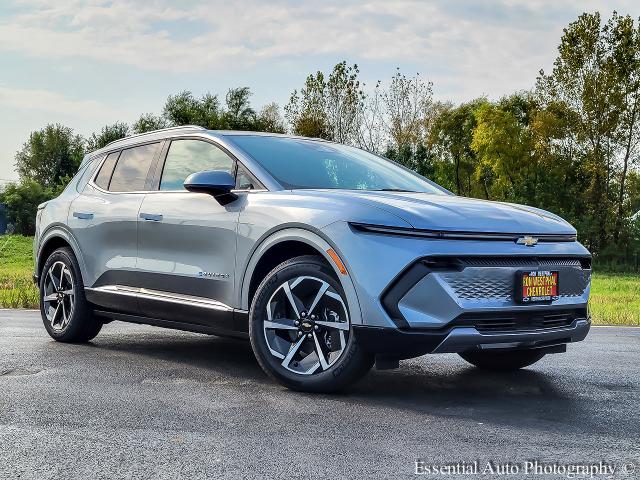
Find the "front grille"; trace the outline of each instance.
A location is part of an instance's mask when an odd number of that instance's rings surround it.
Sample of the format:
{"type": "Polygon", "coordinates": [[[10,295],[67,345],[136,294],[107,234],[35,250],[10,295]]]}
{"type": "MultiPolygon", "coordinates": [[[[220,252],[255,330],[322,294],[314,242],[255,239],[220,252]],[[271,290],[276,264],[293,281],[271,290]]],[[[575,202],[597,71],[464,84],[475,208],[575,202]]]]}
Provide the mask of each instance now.
{"type": "Polygon", "coordinates": [[[502,300],[507,301],[512,301],[515,287],[516,274],[517,270],[538,269],[558,270],[560,274],[559,291],[559,297],[579,297],[583,295],[589,284],[591,274],[589,258],[577,258],[495,257],[463,257],[458,259],[461,269],[439,272],[440,276],[458,298],[463,300],[488,301],[502,300]]]}
{"type": "Polygon", "coordinates": [[[510,312],[504,313],[499,312],[483,313],[465,313],[455,319],[450,325],[459,327],[464,326],[476,328],[481,333],[492,333],[526,331],[535,331],[558,328],[565,328],[570,326],[576,318],[586,318],[587,314],[585,309],[570,309],[568,310],[557,310],[510,312]]]}

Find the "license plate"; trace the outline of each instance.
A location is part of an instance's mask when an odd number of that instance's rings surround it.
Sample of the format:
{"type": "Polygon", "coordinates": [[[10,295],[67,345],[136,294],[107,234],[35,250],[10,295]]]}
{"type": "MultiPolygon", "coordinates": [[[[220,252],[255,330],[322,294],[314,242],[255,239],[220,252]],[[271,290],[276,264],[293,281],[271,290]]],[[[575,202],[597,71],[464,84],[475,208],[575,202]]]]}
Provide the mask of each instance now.
{"type": "Polygon", "coordinates": [[[551,302],[558,299],[559,285],[559,275],[558,271],[539,271],[521,271],[517,273],[516,280],[516,300],[521,303],[536,303],[551,302]]]}

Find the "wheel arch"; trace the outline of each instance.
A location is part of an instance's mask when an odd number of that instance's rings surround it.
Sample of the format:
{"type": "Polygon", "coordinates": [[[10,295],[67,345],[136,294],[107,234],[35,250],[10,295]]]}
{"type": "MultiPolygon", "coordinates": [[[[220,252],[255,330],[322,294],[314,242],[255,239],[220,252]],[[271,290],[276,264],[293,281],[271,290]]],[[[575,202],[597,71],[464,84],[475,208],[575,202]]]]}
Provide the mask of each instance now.
{"type": "Polygon", "coordinates": [[[341,255],[338,249],[318,233],[300,228],[287,228],[267,235],[262,241],[258,242],[252,253],[241,278],[239,303],[244,310],[249,310],[253,295],[262,279],[276,266],[288,259],[298,256],[312,254],[320,256],[334,271],[344,290],[350,309],[350,316],[352,324],[361,324],[360,307],[356,292],[347,263],[341,255]],[[327,251],[332,249],[347,267],[347,273],[343,275],[327,251]]]}
{"type": "Polygon", "coordinates": [[[67,229],[60,225],[49,228],[41,237],[38,243],[38,248],[35,257],[35,274],[39,280],[43,266],[50,254],[57,249],[63,247],[69,247],[73,252],[78,262],[83,278],[86,278],[86,273],[84,260],[77,242],[71,233],[67,229]]]}

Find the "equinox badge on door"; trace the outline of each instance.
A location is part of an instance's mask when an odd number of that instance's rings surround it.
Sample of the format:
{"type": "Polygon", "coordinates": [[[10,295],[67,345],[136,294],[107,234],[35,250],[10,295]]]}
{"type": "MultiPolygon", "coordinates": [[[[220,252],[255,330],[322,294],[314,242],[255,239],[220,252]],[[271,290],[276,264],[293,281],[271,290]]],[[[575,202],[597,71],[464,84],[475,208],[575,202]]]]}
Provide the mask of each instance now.
{"type": "Polygon", "coordinates": [[[226,273],[211,272],[207,272],[201,271],[199,272],[198,273],[198,277],[217,278],[221,278],[225,279],[230,278],[230,275],[226,273]]]}

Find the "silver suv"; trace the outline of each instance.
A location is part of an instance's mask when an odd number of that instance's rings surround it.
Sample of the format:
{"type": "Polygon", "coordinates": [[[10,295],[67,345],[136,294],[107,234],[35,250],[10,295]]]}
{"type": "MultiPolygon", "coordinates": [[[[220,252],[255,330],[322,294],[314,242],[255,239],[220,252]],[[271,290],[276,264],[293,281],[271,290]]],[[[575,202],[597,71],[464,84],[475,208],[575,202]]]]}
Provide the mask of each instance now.
{"type": "Polygon", "coordinates": [[[592,258],[576,238],[576,230],[556,215],[531,207],[459,197],[395,163],[359,149],[325,141],[270,134],[208,131],[198,127],[179,127],[121,139],[86,156],[76,176],[60,196],[39,206],[37,217],[35,280],[40,287],[42,320],[49,334],[58,341],[81,342],[92,340],[107,321],[120,320],[204,333],[249,338],[258,361],[266,372],[289,388],[311,391],[328,391],[342,388],[365,374],[375,362],[379,368],[396,368],[399,360],[429,353],[455,352],[479,368],[514,369],[530,365],[549,353],[564,352],[567,343],[584,339],[591,325],[587,310],[592,258]]]}

